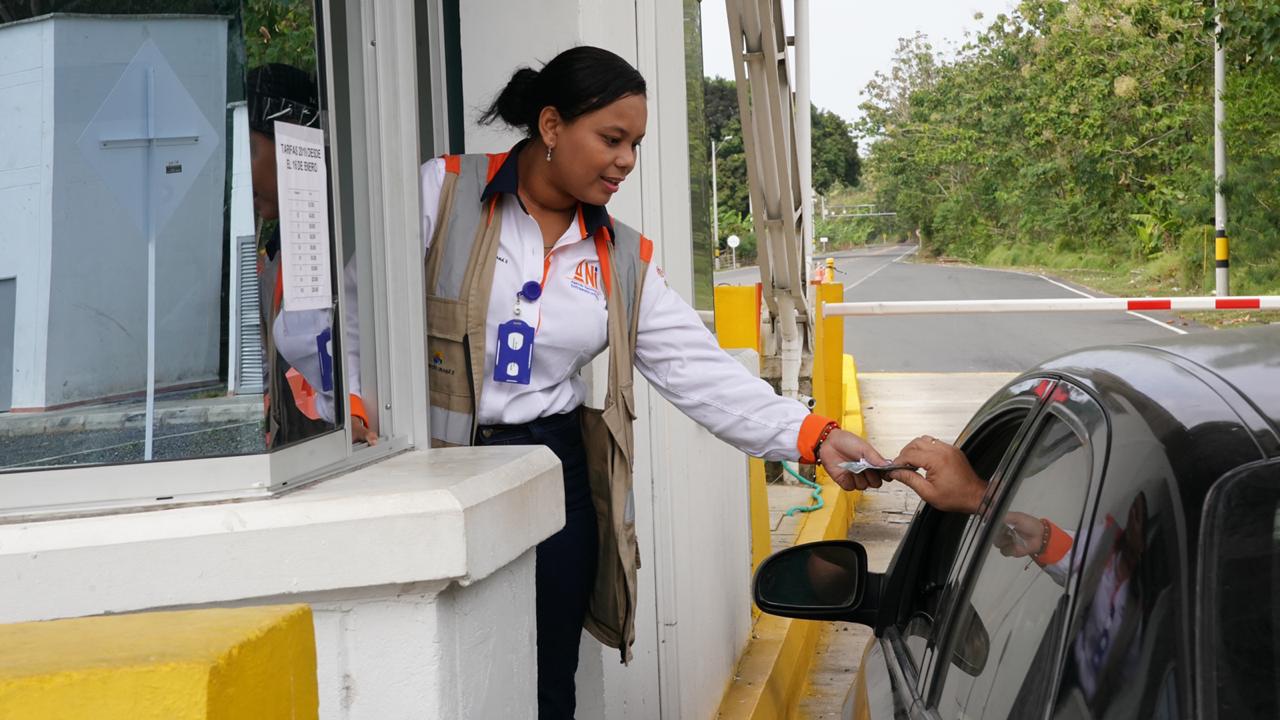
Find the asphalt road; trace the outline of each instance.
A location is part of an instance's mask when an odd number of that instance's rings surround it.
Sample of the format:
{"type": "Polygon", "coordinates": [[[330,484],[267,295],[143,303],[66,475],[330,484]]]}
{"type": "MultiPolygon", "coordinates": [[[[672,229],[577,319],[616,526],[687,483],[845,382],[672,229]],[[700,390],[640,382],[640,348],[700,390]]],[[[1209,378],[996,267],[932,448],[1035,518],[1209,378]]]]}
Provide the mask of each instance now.
{"type": "MultiPolygon", "coordinates": [[[[1179,332],[1200,330],[1194,326],[1170,326],[1171,313],[1098,312],[1094,313],[1032,313],[848,317],[845,326],[845,351],[856,359],[860,372],[954,372],[1021,371],[1052,357],[1087,346],[1167,338],[1179,332]]],[[[885,245],[832,254],[836,260],[837,280],[845,284],[845,301],[1014,299],[1094,296],[1098,293],[1056,279],[1018,272],[959,265],[913,262],[914,245],[885,245]]],[[[756,267],[717,272],[716,284],[750,284],[759,280],[756,267]]]]}

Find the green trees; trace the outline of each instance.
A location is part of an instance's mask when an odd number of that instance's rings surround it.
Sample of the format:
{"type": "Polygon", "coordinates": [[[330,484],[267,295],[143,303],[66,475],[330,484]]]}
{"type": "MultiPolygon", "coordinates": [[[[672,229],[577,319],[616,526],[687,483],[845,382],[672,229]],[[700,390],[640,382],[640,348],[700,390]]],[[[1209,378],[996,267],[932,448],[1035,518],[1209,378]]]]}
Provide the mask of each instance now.
{"type": "MultiPolygon", "coordinates": [[[[945,60],[920,36],[901,41],[892,69],[869,84],[858,131],[871,140],[866,162],[880,208],[897,211],[897,232],[919,233],[931,251],[975,259],[1064,257],[1086,264],[1161,262],[1176,269],[1184,286],[1199,290],[1211,279],[1204,262],[1204,228],[1213,218],[1212,137],[1212,33],[1205,28],[1205,5],[1199,0],[1024,0],[1011,15],[999,15],[986,30],[971,38],[956,57],[945,60]]],[[[1272,59],[1280,36],[1280,11],[1267,10],[1272,19],[1239,40],[1228,88],[1229,201],[1236,288],[1247,290],[1276,284],[1278,200],[1274,179],[1280,156],[1280,73],[1272,59]]],[[[1228,8],[1254,8],[1258,3],[1236,0],[1228,8]]]]}
{"type": "MultiPolygon", "coordinates": [[[[737,254],[741,257],[754,257],[755,242],[750,213],[748,180],[735,82],[721,78],[704,78],[703,84],[708,146],[714,140],[717,157],[717,181],[721,250],[726,251],[722,240],[733,233],[744,241],[737,254]]],[[[851,188],[858,184],[861,171],[861,162],[850,124],[835,113],[815,107],[811,108],[811,136],[814,192],[820,195],[842,188],[851,188]]]]}

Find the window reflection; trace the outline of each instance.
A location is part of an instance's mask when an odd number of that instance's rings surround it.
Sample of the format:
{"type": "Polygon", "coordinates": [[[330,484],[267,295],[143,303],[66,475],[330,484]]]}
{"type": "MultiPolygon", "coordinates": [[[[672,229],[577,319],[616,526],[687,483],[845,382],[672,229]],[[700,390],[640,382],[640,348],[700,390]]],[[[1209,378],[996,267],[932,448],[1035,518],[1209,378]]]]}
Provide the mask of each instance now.
{"type": "Polygon", "coordinates": [[[1050,699],[1057,641],[1066,621],[1067,595],[1063,586],[1076,558],[1073,543],[1088,493],[1091,464],[1090,450],[1080,435],[1056,415],[1049,415],[1036,433],[1004,503],[967,595],[961,599],[950,645],[951,662],[944,676],[938,711],[943,717],[1025,717],[1040,713],[1050,699]]]}
{"type": "MultiPolygon", "coordinates": [[[[328,172],[318,171],[319,186],[306,200],[325,218],[312,226],[306,265],[268,248],[280,239],[281,177],[258,176],[258,162],[273,158],[275,122],[319,133],[315,24],[312,3],[293,0],[195,0],[169,4],[77,0],[6,5],[0,15],[0,57],[6,101],[0,115],[0,285],[0,466],[8,471],[66,465],[191,458],[257,452],[334,429],[347,410],[343,368],[357,363],[331,357],[344,349],[334,334],[334,276],[347,269],[333,264],[328,172]],[[269,81],[256,96],[246,81],[267,67],[292,68],[282,93],[269,81]],[[305,284],[313,302],[296,311],[273,300],[305,284]]],[[[328,152],[321,135],[318,155],[298,158],[325,167],[328,152]]]]}

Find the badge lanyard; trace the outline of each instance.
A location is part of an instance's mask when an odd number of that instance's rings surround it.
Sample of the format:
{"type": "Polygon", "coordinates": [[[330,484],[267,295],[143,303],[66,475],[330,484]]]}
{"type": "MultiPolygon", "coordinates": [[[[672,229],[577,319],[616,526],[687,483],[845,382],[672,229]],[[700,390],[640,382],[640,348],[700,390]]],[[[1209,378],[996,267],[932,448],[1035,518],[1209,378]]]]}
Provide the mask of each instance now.
{"type": "MultiPolygon", "coordinates": [[[[524,283],[516,295],[513,311],[513,319],[497,325],[497,346],[493,378],[495,382],[528,385],[531,379],[532,357],[535,336],[540,325],[541,309],[539,305],[537,326],[531,326],[520,318],[522,302],[535,303],[541,297],[550,267],[551,256],[554,250],[544,258],[544,270],[541,282],[531,280],[524,283]]],[[[603,254],[608,251],[598,236],[596,244],[602,267],[606,261],[603,254]]]]}
{"type": "Polygon", "coordinates": [[[521,301],[536,302],[542,294],[542,284],[535,281],[529,281],[523,284],[516,297],[513,312],[514,318],[497,326],[497,338],[498,346],[495,359],[493,380],[497,382],[525,385],[530,384],[534,338],[536,329],[520,319],[521,309],[521,301]]]}

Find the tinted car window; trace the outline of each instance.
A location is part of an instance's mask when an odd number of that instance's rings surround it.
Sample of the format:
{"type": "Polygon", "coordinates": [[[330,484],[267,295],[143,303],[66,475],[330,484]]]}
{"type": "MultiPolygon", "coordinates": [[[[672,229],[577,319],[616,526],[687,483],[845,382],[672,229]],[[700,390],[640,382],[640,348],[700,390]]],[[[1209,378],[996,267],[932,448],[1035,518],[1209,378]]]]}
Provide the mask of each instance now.
{"type": "Polygon", "coordinates": [[[943,668],[937,710],[942,717],[1024,717],[1043,710],[1050,697],[1059,636],[1065,624],[1068,597],[1066,587],[1077,555],[1075,541],[1088,495],[1093,464],[1093,448],[1071,413],[1058,410],[1039,419],[1017,470],[1006,483],[974,554],[974,569],[956,603],[942,655],[948,659],[943,668]]]}
{"type": "MultiPolygon", "coordinates": [[[[970,518],[962,513],[937,513],[930,519],[931,531],[923,544],[924,550],[918,561],[916,574],[897,624],[903,638],[908,658],[917,669],[921,667],[925,650],[935,641],[933,634],[945,586],[970,518]]],[[[984,478],[991,478],[1029,412],[1024,407],[1000,415],[974,433],[973,440],[965,449],[967,457],[977,473],[984,478]]]]}
{"type": "Polygon", "coordinates": [[[1274,461],[1265,465],[1255,466],[1219,482],[1205,508],[1202,591],[1204,613],[1200,639],[1202,664],[1201,685],[1207,718],[1280,717],[1280,462],[1274,461]]]}

